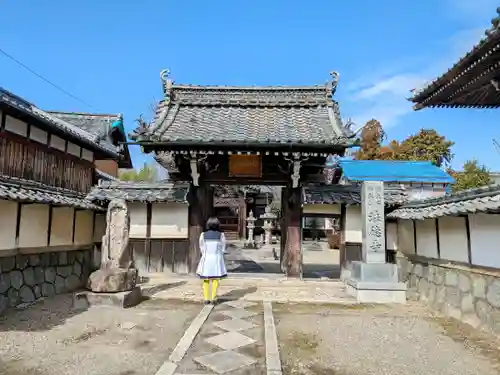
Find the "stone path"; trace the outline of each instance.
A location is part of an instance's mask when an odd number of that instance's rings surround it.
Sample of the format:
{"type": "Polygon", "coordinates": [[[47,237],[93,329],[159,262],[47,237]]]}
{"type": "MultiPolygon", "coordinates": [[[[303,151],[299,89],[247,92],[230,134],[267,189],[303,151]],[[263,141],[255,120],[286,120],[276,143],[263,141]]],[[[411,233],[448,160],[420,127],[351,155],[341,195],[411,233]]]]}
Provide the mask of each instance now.
{"type": "Polygon", "coordinates": [[[278,347],[278,342],[270,302],[260,303],[241,300],[225,302],[215,307],[211,306],[205,306],[181,339],[167,361],[158,371],[156,375],[251,375],[281,375],[281,364],[278,347]]]}
{"type": "MultiPolygon", "coordinates": [[[[239,299],[256,302],[267,301],[287,303],[292,302],[303,303],[355,304],[356,300],[347,294],[343,283],[339,281],[309,281],[278,279],[254,278],[241,278],[229,277],[221,282],[219,293],[220,299],[239,299]]],[[[150,274],[148,282],[140,286],[146,291],[151,289],[152,293],[146,292],[149,296],[160,299],[180,299],[190,301],[203,301],[199,280],[191,277],[169,277],[164,274],[150,274]]]]}

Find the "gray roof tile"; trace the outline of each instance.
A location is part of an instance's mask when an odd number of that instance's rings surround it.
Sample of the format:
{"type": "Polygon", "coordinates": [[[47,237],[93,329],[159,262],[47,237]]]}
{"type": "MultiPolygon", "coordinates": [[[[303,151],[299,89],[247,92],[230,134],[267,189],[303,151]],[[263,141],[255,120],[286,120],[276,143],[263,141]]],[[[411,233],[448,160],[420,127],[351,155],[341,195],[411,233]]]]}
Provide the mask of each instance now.
{"type": "Polygon", "coordinates": [[[27,115],[42,122],[51,128],[61,132],[72,138],[74,138],[96,150],[103,152],[110,156],[117,157],[118,153],[116,147],[106,143],[100,143],[100,139],[96,135],[69,123],[49,113],[38,108],[34,105],[14,94],[0,87],[0,103],[3,103],[8,106],[22,112],[27,115]]]}
{"type": "Polygon", "coordinates": [[[393,218],[423,220],[421,219],[435,218],[445,216],[449,216],[462,215],[472,213],[496,213],[500,212],[500,185],[491,185],[485,187],[477,188],[449,194],[443,196],[410,201],[388,215],[393,218]]]}
{"type": "Polygon", "coordinates": [[[331,83],[323,86],[289,87],[243,87],[168,85],[165,91],[166,98],[160,102],[151,125],[147,128],[139,128],[130,137],[139,141],[149,140],[167,142],[206,143],[216,142],[280,144],[285,143],[324,144],[350,144],[348,137],[351,133],[342,123],[337,102],[331,99],[336,87],[331,83]]]}
{"type": "Polygon", "coordinates": [[[49,204],[61,206],[69,206],[79,208],[94,210],[104,210],[104,208],[93,203],[82,195],[78,194],[73,191],[65,189],[53,187],[32,181],[0,175],[0,199],[10,200],[22,202],[49,204]]]}
{"type": "Polygon", "coordinates": [[[94,201],[108,202],[114,199],[123,199],[127,201],[150,202],[172,202],[187,203],[187,196],[189,189],[189,184],[179,183],[157,182],[159,183],[137,182],[113,181],[100,181],[99,185],[94,187],[87,196],[87,199],[94,201]]]}
{"type": "MultiPolygon", "coordinates": [[[[314,186],[308,186],[304,187],[304,204],[332,204],[336,203],[345,204],[361,204],[361,186],[357,185],[318,185],[314,186]]],[[[386,205],[391,206],[400,205],[407,201],[407,195],[403,190],[395,188],[385,188],[384,191],[386,205]]]]}
{"type": "Polygon", "coordinates": [[[416,103],[414,109],[420,109],[426,107],[470,107],[491,108],[500,106],[500,101],[498,93],[488,80],[487,83],[490,89],[486,96],[484,90],[468,93],[466,96],[464,90],[468,86],[476,81],[481,75],[498,69],[498,60],[496,51],[500,48],[498,44],[500,37],[500,8],[497,8],[497,16],[491,22],[491,26],[484,32],[485,36],[464,56],[457,61],[453,66],[440,76],[434,79],[422,87],[414,90],[409,100],[416,103]],[[454,98],[456,94],[460,94],[458,100],[454,98]],[[492,58],[496,63],[494,67],[492,58]],[[447,94],[443,96],[445,89],[447,94]]]}

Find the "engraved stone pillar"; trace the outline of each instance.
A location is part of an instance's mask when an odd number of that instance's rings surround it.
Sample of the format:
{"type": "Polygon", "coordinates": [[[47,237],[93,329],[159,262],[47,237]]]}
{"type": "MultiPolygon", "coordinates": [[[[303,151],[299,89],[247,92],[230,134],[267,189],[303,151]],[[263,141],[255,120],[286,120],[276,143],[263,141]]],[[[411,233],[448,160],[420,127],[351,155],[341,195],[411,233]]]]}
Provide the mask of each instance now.
{"type": "Polygon", "coordinates": [[[345,273],[346,291],[362,303],[406,303],[406,284],[399,282],[397,265],[386,262],[385,251],[385,223],[384,200],[384,187],[383,182],[373,181],[363,182],[362,191],[362,261],[351,261],[349,272],[345,273]]]}
{"type": "Polygon", "coordinates": [[[383,182],[375,181],[368,181],[363,183],[361,195],[361,200],[362,208],[361,212],[362,220],[362,258],[365,263],[386,263],[385,250],[385,224],[384,201],[384,187],[383,182]]]}

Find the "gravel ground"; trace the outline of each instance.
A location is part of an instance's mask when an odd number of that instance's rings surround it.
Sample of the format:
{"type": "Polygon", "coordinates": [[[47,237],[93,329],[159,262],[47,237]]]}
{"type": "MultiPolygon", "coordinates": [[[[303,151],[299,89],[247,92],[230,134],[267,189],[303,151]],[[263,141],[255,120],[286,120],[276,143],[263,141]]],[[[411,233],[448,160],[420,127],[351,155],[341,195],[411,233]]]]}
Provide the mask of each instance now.
{"type": "Polygon", "coordinates": [[[499,374],[500,362],[500,340],[483,332],[479,332],[454,320],[445,319],[434,315],[423,307],[413,304],[402,306],[329,306],[280,305],[274,304],[274,311],[283,368],[283,375],[409,375],[446,375],[499,374]]]}
{"type": "Polygon", "coordinates": [[[22,311],[10,311],[6,316],[0,317],[0,375],[64,375],[68,374],[75,375],[153,375],[168,357],[188,326],[201,309],[200,304],[169,301],[148,300],[133,308],[123,309],[112,307],[94,307],[82,312],[71,310],[71,295],[62,295],[49,300],[43,301],[22,311]]]}

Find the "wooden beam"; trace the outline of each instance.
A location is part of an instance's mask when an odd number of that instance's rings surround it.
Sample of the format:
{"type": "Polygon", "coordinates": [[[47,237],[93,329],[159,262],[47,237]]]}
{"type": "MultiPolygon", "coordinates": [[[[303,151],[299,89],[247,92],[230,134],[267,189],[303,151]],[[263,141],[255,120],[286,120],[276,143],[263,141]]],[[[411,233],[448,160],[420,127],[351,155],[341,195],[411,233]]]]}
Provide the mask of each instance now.
{"type": "Polygon", "coordinates": [[[145,254],[147,262],[147,266],[148,272],[151,272],[150,266],[151,256],[151,234],[152,212],[152,204],[153,203],[149,202],[146,205],[146,229],[145,250],[145,254]]]}
{"type": "Polygon", "coordinates": [[[201,181],[198,186],[190,185],[189,198],[189,242],[188,265],[189,273],[195,274],[201,256],[201,252],[199,246],[199,238],[203,230],[205,223],[212,211],[213,201],[210,197],[212,190],[207,183],[201,181]]]}
{"type": "Polygon", "coordinates": [[[19,247],[19,241],[20,231],[21,219],[22,207],[22,203],[18,202],[17,204],[17,208],[16,225],[15,240],[16,248],[19,247]]]}
{"type": "Polygon", "coordinates": [[[49,212],[48,225],[47,242],[47,246],[50,246],[51,233],[52,227],[53,209],[54,207],[51,205],[49,205],[49,212]]]}

